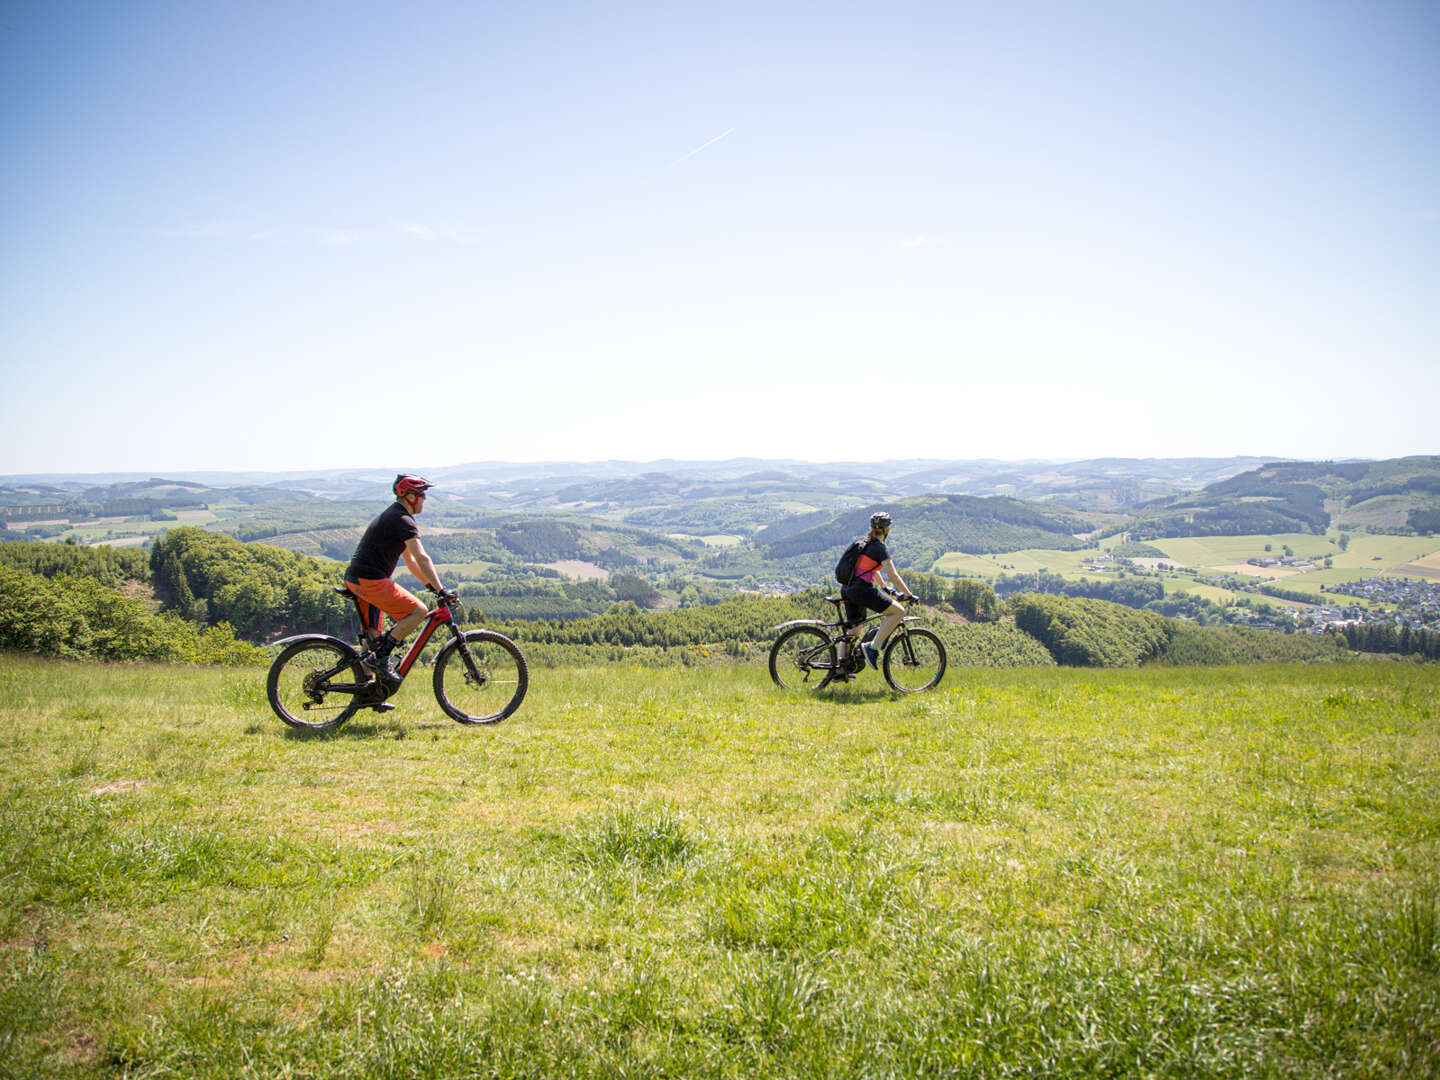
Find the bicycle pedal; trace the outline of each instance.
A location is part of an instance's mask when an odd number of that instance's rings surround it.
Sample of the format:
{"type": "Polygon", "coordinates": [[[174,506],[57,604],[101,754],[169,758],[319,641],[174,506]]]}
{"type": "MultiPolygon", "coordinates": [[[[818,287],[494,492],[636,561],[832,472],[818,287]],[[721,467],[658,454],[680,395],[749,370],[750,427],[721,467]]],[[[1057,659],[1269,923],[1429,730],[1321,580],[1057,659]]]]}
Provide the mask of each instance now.
{"type": "Polygon", "coordinates": [[[395,703],[387,702],[381,702],[371,706],[371,708],[378,712],[387,712],[393,710],[398,707],[395,703]]]}

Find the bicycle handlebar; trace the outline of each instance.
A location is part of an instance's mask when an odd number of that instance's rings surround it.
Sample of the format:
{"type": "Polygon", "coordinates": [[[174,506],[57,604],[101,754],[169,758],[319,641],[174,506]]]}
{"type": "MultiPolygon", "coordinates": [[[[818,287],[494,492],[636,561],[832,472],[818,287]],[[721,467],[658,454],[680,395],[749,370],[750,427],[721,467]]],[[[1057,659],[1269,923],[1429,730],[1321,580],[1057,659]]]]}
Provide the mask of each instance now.
{"type": "Polygon", "coordinates": [[[912,602],[922,602],[920,597],[912,593],[902,594],[887,586],[882,588],[885,593],[897,599],[912,602]]]}

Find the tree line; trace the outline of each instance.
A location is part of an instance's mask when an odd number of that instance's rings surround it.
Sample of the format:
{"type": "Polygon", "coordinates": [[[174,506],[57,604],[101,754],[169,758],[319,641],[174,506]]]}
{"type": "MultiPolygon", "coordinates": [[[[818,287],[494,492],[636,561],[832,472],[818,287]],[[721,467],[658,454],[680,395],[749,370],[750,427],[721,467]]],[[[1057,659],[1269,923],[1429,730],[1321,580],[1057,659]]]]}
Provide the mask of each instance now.
{"type": "Polygon", "coordinates": [[[183,527],[169,531],[152,543],[148,562],[154,586],[166,609],[201,627],[228,623],[240,636],[257,641],[283,633],[319,632],[350,636],[355,620],[351,603],[333,591],[342,576],[336,563],[323,562],[310,556],[260,544],[246,544],[229,536],[192,527],[183,527]]]}
{"type": "Polygon", "coordinates": [[[1344,660],[1353,655],[1340,635],[1281,634],[1274,631],[1230,626],[1204,626],[1164,616],[1149,610],[1137,610],[1100,600],[1037,594],[1019,594],[1008,601],[1017,626],[1041,642],[1059,664],[1070,666],[1111,667],[1159,663],[1179,665],[1344,660]]]}
{"type": "Polygon", "coordinates": [[[994,587],[997,595],[1003,598],[1020,593],[1052,594],[1103,600],[1133,608],[1142,608],[1164,598],[1164,585],[1159,579],[1126,576],[1112,579],[1095,579],[1073,580],[1045,571],[1032,573],[999,574],[994,587]]]}
{"type": "Polygon", "coordinates": [[[1370,622],[1359,624],[1352,624],[1339,628],[1338,632],[1345,640],[1350,649],[1361,652],[1413,656],[1429,660],[1440,660],[1440,633],[1402,625],[1398,627],[1389,623],[1370,622]]]}
{"type": "Polygon", "coordinates": [[[6,614],[0,622],[0,649],[66,658],[107,661],[142,660],[229,665],[255,663],[265,659],[264,651],[238,638],[227,624],[200,627],[169,612],[152,612],[143,601],[82,572],[58,571],[52,576],[0,564],[0,599],[6,614]]]}

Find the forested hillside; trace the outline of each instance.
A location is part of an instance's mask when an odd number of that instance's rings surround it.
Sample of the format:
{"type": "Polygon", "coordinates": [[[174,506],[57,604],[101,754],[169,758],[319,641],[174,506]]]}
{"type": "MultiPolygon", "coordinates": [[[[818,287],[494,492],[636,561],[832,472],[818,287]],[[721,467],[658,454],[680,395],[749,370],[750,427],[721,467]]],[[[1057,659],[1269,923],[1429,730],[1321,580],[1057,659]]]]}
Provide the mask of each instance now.
{"type": "Polygon", "coordinates": [[[258,662],[264,653],[237,638],[229,625],[199,626],[172,613],[156,612],[148,602],[150,570],[143,552],[61,545],[0,542],[0,608],[6,613],[0,621],[0,649],[70,658],[110,661],[155,660],[188,663],[230,664],[258,662]]]}
{"type": "Polygon", "coordinates": [[[156,540],[149,555],[155,589],[167,608],[193,624],[208,625],[227,623],[242,635],[258,640],[287,633],[307,631],[349,634],[355,618],[347,601],[334,592],[343,568],[311,557],[259,544],[247,544],[230,537],[183,526],[156,540]]]}
{"type": "Polygon", "coordinates": [[[118,587],[130,582],[145,583],[150,582],[150,556],[145,550],[135,548],[91,547],[73,544],[29,543],[21,541],[0,542],[0,564],[51,580],[59,575],[84,576],[109,587],[118,587]]]}
{"type": "Polygon", "coordinates": [[[1210,485],[1196,493],[1171,499],[1142,510],[1130,531],[1139,540],[1170,537],[1298,532],[1320,533],[1330,524],[1377,525],[1420,531],[1432,530],[1440,503],[1440,457],[1414,457],[1380,462],[1275,462],[1210,485]]]}
{"type": "Polygon", "coordinates": [[[1092,532],[1092,526],[1080,517],[1009,499],[954,495],[917,497],[872,504],[829,517],[795,533],[784,525],[760,533],[757,540],[769,557],[778,560],[819,552],[838,553],[851,539],[866,532],[871,514],[884,508],[896,517],[895,544],[904,546],[907,564],[927,568],[945,551],[973,553],[1001,552],[1033,547],[1071,550],[1084,546],[1075,534],[1092,532]]]}

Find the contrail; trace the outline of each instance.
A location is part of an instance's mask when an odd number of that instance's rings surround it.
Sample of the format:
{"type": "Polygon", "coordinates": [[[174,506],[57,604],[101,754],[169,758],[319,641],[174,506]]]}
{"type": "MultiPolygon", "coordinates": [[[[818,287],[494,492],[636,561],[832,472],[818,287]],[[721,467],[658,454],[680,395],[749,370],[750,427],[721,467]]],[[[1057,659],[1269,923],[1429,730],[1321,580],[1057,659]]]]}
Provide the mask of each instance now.
{"type": "Polygon", "coordinates": [[[672,166],[690,158],[729,135],[736,129],[733,127],[718,135],[712,138],[671,163],[672,166]]]}

